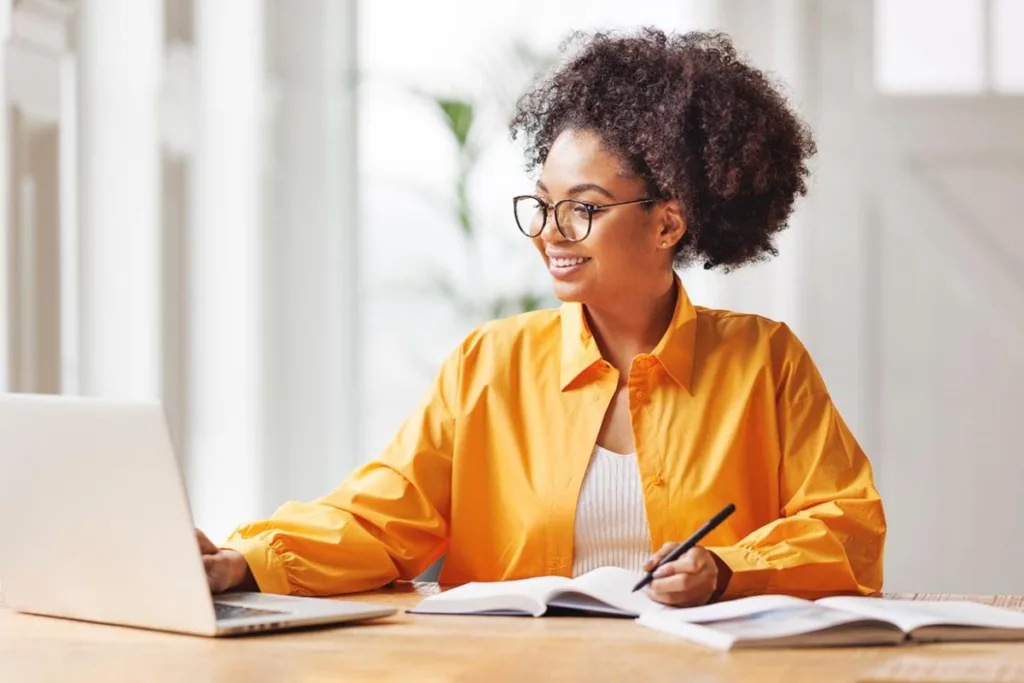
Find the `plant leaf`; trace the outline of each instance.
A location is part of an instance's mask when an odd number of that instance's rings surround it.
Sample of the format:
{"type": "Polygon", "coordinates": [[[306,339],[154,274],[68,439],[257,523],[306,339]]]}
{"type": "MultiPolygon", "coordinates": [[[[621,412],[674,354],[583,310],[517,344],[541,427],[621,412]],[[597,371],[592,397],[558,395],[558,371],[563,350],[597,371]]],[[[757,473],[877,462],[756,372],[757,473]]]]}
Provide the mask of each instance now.
{"type": "Polygon", "coordinates": [[[435,102],[441,110],[445,118],[446,125],[455,138],[460,148],[467,148],[470,133],[474,120],[474,105],[470,102],[462,100],[442,98],[435,98],[435,102]]]}
{"type": "Polygon", "coordinates": [[[456,209],[459,225],[463,232],[468,237],[472,237],[474,230],[472,212],[469,201],[465,178],[459,178],[456,187],[456,209]]]}

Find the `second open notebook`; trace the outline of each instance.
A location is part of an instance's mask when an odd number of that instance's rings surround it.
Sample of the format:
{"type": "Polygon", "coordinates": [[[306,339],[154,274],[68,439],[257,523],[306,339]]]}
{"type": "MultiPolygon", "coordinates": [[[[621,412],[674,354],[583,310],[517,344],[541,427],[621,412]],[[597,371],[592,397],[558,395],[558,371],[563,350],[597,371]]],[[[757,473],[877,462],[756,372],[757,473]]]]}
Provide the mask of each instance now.
{"type": "Polygon", "coordinates": [[[429,614],[474,614],[542,616],[553,609],[626,617],[633,617],[667,608],[649,599],[642,591],[631,592],[633,586],[642,578],[643,574],[613,567],[603,567],[574,578],[548,576],[501,582],[483,582],[469,583],[425,599],[409,612],[429,614]]]}
{"type": "Polygon", "coordinates": [[[861,597],[833,597],[810,601],[779,595],[763,595],[699,607],[643,614],[638,620],[640,624],[695,643],[718,649],[870,645],[893,645],[910,642],[1024,640],[1024,613],[966,601],[928,602],[861,597]]]}

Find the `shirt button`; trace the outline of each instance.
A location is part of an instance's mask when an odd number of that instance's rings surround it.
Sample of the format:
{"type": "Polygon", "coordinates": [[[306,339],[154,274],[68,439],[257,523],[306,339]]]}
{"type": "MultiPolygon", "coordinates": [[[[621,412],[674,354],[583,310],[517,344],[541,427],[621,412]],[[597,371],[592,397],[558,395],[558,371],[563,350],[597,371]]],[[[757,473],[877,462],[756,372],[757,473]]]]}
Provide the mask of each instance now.
{"type": "Polygon", "coordinates": [[[641,403],[646,403],[647,395],[644,391],[640,390],[636,390],[634,393],[634,398],[636,402],[641,403]]]}
{"type": "Polygon", "coordinates": [[[659,475],[656,475],[653,480],[653,482],[656,486],[661,487],[665,485],[665,481],[663,477],[659,475]]]}

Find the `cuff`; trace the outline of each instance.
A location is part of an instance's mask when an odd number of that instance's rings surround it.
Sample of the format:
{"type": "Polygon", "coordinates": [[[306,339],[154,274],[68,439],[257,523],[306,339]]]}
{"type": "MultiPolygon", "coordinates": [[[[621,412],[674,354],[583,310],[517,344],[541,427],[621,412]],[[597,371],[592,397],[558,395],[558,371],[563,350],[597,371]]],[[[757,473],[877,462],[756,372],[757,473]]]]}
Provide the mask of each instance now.
{"type": "Polygon", "coordinates": [[[723,587],[720,582],[713,599],[739,597],[758,593],[764,590],[768,583],[771,573],[771,567],[754,551],[736,546],[708,547],[706,549],[714,555],[719,565],[719,572],[721,577],[724,563],[729,582],[723,587]]]}
{"type": "Polygon", "coordinates": [[[286,595],[291,592],[286,570],[281,561],[271,546],[265,542],[254,538],[233,538],[220,545],[224,548],[234,550],[242,554],[246,561],[261,592],[286,595]]]}
{"type": "Polygon", "coordinates": [[[721,598],[729,584],[733,573],[730,567],[714,552],[708,551],[716,565],[717,569],[717,576],[716,587],[708,602],[715,602],[721,598]]]}

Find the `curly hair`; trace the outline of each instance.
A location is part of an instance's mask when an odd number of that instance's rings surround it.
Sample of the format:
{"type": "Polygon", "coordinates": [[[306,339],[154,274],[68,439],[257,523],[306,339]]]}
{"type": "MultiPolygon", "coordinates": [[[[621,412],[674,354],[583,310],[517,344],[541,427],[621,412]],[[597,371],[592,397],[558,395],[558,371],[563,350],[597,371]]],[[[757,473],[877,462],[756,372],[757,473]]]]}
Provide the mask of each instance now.
{"type": "Polygon", "coordinates": [[[786,227],[797,196],[806,194],[807,159],[815,153],[815,143],[806,125],[790,109],[783,95],[762,72],[741,61],[729,37],[720,33],[693,32],[679,35],[646,28],[633,35],[619,36],[611,33],[575,34],[565,45],[583,44],[552,74],[519,99],[510,128],[513,139],[525,138],[528,172],[543,165],[555,139],[566,129],[595,130],[608,150],[622,158],[629,170],[645,179],[648,193],[659,199],[680,199],[687,226],[685,236],[675,247],[674,262],[681,267],[701,258],[705,268],[721,266],[728,269],[777,255],[772,239],[786,227]]]}

